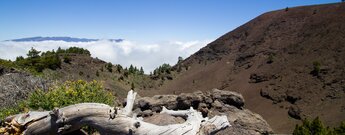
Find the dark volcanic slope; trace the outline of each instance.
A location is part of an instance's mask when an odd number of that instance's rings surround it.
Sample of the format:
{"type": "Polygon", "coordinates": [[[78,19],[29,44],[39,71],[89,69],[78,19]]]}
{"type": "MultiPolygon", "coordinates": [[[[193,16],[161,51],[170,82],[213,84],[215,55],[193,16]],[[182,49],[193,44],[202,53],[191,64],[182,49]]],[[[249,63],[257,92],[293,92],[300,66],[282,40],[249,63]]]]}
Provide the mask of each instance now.
{"type": "Polygon", "coordinates": [[[312,6],[292,8],[265,13],[240,27],[226,34],[208,45],[184,61],[180,64],[189,68],[178,75],[176,79],[164,84],[160,89],[158,93],[173,93],[188,92],[198,90],[206,91],[215,88],[231,90],[241,92],[245,97],[249,109],[260,114],[266,119],[276,132],[281,133],[291,132],[295,124],[300,121],[288,116],[288,110],[296,118],[301,117],[303,118],[320,116],[327,124],[332,126],[338,124],[341,120],[345,120],[345,51],[345,3],[312,6]],[[314,69],[313,63],[321,63],[314,68],[321,68],[319,75],[310,74],[314,69]]]}

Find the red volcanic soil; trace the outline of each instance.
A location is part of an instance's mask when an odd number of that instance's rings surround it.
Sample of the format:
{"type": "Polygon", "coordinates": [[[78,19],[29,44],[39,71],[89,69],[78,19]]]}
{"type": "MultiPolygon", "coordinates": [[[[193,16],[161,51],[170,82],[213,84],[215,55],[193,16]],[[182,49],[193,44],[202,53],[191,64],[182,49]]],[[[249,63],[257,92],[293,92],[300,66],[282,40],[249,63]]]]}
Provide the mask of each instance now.
{"type": "Polygon", "coordinates": [[[184,70],[176,74],[173,80],[165,82],[158,90],[144,92],[148,95],[152,94],[166,94],[188,92],[199,90],[204,91],[208,91],[214,88],[236,91],[242,93],[246,100],[246,108],[262,115],[277,133],[291,133],[295,125],[300,122],[299,118],[314,118],[318,116],[324,121],[326,125],[333,126],[337,125],[345,119],[345,22],[345,3],[298,7],[269,12],[259,16],[234,30],[222,36],[197,52],[182,62],[175,66],[175,68],[182,67],[184,70]]]}

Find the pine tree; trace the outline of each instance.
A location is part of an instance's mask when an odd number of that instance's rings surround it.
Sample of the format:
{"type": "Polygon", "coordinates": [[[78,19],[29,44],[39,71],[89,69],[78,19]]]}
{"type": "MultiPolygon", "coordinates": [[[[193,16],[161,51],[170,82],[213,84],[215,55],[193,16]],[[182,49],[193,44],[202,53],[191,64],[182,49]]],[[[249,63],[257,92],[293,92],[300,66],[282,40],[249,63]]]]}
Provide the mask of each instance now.
{"type": "Polygon", "coordinates": [[[32,47],[30,51],[29,49],[28,55],[27,53],[28,58],[36,58],[40,57],[39,53],[40,55],[40,51],[38,51],[32,47]]]}
{"type": "Polygon", "coordinates": [[[139,71],[135,65],[134,68],[134,74],[137,74],[139,71]]]}
{"type": "Polygon", "coordinates": [[[139,70],[140,75],[144,75],[144,72],[143,67],[140,67],[140,72],[139,70]]]}
{"type": "Polygon", "coordinates": [[[63,49],[62,51],[61,47],[58,47],[57,52],[58,54],[63,53],[63,49]]]}
{"type": "Polygon", "coordinates": [[[123,68],[122,66],[118,64],[116,67],[117,67],[117,72],[120,73],[122,73],[120,72],[124,69],[123,68]]]}
{"type": "Polygon", "coordinates": [[[134,73],[134,68],[132,64],[131,64],[129,68],[129,73],[132,74],[134,73]]]}
{"type": "Polygon", "coordinates": [[[183,60],[183,59],[180,55],[178,58],[178,63],[177,61],[178,64],[182,62],[183,60]]]}
{"type": "Polygon", "coordinates": [[[109,72],[112,72],[112,66],[113,66],[111,62],[110,62],[106,64],[106,67],[109,72]]]}

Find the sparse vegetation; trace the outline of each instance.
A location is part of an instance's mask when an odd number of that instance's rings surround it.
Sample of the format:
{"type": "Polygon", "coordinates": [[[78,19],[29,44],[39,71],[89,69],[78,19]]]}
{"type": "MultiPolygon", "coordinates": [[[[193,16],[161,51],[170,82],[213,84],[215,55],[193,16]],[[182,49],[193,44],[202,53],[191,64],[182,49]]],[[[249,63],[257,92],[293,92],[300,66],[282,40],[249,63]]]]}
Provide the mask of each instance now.
{"type": "Polygon", "coordinates": [[[24,105],[23,102],[20,102],[20,103],[11,107],[7,107],[3,108],[0,109],[0,120],[2,120],[8,116],[12,115],[17,114],[19,113],[27,110],[24,105]]]}
{"type": "Polygon", "coordinates": [[[121,73],[123,69],[123,67],[122,66],[118,64],[117,66],[116,64],[116,69],[118,73],[121,73]]]}
{"type": "Polygon", "coordinates": [[[79,75],[82,76],[84,75],[84,72],[80,71],[79,70],[79,75]]]}
{"type": "Polygon", "coordinates": [[[311,73],[315,76],[318,76],[321,70],[321,63],[317,61],[314,61],[313,64],[313,69],[311,73]]]}
{"type": "Polygon", "coordinates": [[[96,74],[96,76],[99,77],[99,71],[97,69],[96,74]]]}
{"type": "Polygon", "coordinates": [[[128,78],[129,77],[129,73],[127,69],[125,69],[124,74],[124,76],[128,78]]]}
{"type": "Polygon", "coordinates": [[[274,62],[275,55],[276,54],[273,53],[269,54],[267,61],[268,64],[270,64],[274,62]]]}
{"type": "Polygon", "coordinates": [[[105,65],[107,70],[110,72],[114,71],[112,69],[113,66],[111,62],[110,62],[105,65]]]}
{"type": "Polygon", "coordinates": [[[69,63],[70,65],[71,59],[68,55],[64,55],[63,57],[63,61],[66,63],[69,63]]]}
{"type": "Polygon", "coordinates": [[[15,68],[18,66],[16,65],[11,61],[9,60],[0,59],[0,65],[4,67],[11,68],[15,68]]]}
{"type": "Polygon", "coordinates": [[[333,129],[329,128],[330,127],[325,127],[321,120],[317,117],[312,121],[307,120],[309,119],[304,119],[302,125],[296,125],[295,129],[294,130],[293,135],[341,135],[345,134],[345,122],[342,122],[340,126],[333,129]]]}
{"type": "Polygon", "coordinates": [[[121,75],[118,79],[118,81],[123,81],[124,79],[123,75],[122,77],[121,75]]]}

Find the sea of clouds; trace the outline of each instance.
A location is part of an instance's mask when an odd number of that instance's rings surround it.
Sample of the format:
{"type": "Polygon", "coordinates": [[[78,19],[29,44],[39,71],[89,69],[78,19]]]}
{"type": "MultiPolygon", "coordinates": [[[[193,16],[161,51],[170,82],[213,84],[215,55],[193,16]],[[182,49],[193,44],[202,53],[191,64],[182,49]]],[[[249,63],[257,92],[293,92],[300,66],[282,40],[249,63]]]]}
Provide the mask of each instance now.
{"type": "Polygon", "coordinates": [[[140,43],[133,41],[125,40],[121,42],[112,42],[108,40],[98,40],[100,41],[86,42],[76,42],[54,41],[28,42],[20,42],[6,41],[0,42],[0,59],[7,59],[14,60],[18,56],[26,56],[26,54],[32,47],[40,51],[46,51],[54,49],[55,50],[59,47],[63,48],[74,47],[72,46],[81,47],[87,49],[91,52],[91,56],[115,64],[120,64],[123,66],[127,67],[131,64],[138,67],[143,67],[146,73],[152,71],[161,64],[166,63],[172,65],[176,64],[179,56],[186,58],[211,42],[213,40],[193,41],[184,42],[174,41],[166,41],[154,43],[150,44],[140,43]]]}

